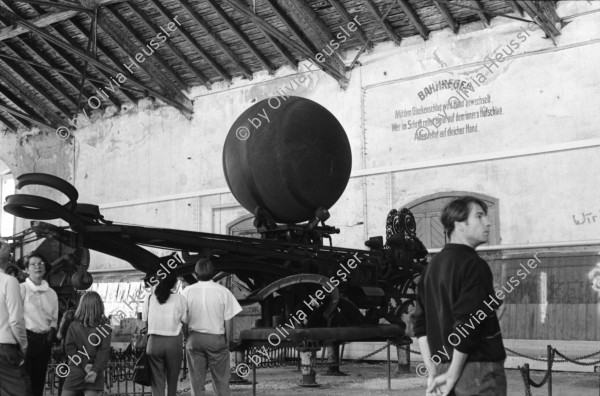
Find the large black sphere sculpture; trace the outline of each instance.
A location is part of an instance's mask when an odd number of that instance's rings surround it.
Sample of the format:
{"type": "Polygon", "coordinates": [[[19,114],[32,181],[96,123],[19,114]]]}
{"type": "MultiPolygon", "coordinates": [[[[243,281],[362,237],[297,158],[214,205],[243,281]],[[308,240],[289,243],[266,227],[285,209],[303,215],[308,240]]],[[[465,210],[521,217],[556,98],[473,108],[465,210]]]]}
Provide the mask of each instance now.
{"type": "Polygon", "coordinates": [[[299,223],[314,218],[316,209],[320,207],[330,209],[343,193],[349,179],[352,161],[349,141],[340,123],[327,109],[313,101],[298,97],[272,97],[257,103],[248,109],[235,121],[226,138],[223,154],[223,167],[228,186],[239,203],[253,214],[257,206],[266,209],[277,223],[299,223]]]}

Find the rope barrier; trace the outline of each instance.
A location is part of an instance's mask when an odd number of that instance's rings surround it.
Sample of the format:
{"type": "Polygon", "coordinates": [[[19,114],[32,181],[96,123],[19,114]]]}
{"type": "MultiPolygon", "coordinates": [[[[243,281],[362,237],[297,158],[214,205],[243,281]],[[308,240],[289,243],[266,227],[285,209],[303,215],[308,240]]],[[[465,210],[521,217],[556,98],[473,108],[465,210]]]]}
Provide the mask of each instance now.
{"type": "MultiPolygon", "coordinates": [[[[543,387],[547,382],[548,386],[548,395],[552,396],[552,368],[554,363],[562,363],[567,362],[582,366],[595,366],[600,365],[600,359],[592,362],[581,362],[582,360],[591,358],[595,356],[600,355],[600,351],[595,352],[578,357],[568,357],[557,350],[550,345],[547,345],[547,358],[540,358],[520,353],[505,347],[505,350],[513,354],[513,355],[536,361],[548,363],[548,367],[545,372],[543,377],[540,382],[536,382],[531,378],[530,373],[529,364],[525,363],[523,367],[518,366],[525,388],[525,396],[531,396],[531,387],[539,388],[543,387]],[[555,359],[555,355],[561,357],[561,359],[555,359]]],[[[415,354],[420,355],[421,353],[412,349],[409,349],[410,352],[415,354]]]]}

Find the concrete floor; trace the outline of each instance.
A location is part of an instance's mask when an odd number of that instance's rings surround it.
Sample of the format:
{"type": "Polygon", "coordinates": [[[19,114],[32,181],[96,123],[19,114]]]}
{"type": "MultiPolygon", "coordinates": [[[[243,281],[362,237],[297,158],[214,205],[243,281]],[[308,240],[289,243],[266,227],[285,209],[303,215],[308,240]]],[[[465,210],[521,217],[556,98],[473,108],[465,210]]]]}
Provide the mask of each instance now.
{"type": "MultiPolygon", "coordinates": [[[[395,395],[410,396],[425,396],[425,379],[417,376],[412,366],[412,374],[392,375],[391,391],[387,391],[386,364],[366,364],[349,364],[342,367],[342,371],[349,375],[344,377],[336,377],[324,376],[325,368],[318,368],[316,380],[320,387],[308,388],[298,386],[301,377],[298,371],[291,367],[261,369],[257,370],[257,395],[314,396],[322,395],[351,396],[395,395]]],[[[579,373],[553,372],[553,396],[599,396],[599,375],[592,373],[579,373]]],[[[519,370],[507,370],[508,382],[508,396],[525,395],[523,382],[519,370]]],[[[252,395],[251,385],[232,385],[232,395],[239,396],[247,396],[252,395]]],[[[548,387],[546,385],[540,389],[532,388],[532,396],[539,396],[548,395],[548,387]]],[[[540,381],[545,372],[534,371],[531,375],[535,381],[540,381]]],[[[186,381],[180,384],[179,389],[186,389],[189,385],[186,381]]],[[[211,385],[207,383],[208,394],[213,394],[211,385]]],[[[182,396],[188,396],[191,392],[183,392],[182,396]]]]}

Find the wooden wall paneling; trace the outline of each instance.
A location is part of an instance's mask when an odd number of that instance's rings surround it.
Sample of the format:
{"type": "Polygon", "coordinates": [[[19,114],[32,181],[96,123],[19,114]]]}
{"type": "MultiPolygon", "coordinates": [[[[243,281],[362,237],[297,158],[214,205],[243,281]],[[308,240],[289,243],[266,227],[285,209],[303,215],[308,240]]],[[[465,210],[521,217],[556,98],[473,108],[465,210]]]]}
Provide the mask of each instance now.
{"type": "Polygon", "coordinates": [[[564,326],[565,319],[564,312],[565,308],[565,304],[560,303],[555,305],[556,314],[555,319],[553,322],[554,323],[555,333],[555,338],[553,339],[559,340],[564,339],[563,324],[564,326]]]}
{"type": "Polygon", "coordinates": [[[524,339],[532,339],[533,337],[533,329],[534,325],[533,316],[533,312],[535,305],[536,304],[527,303],[529,304],[525,304],[524,333],[524,339]]]}
{"type": "Polygon", "coordinates": [[[596,317],[595,326],[596,340],[600,341],[600,303],[596,303],[595,305],[594,303],[593,309],[595,312],[595,319],[596,317]]]}
{"type": "Polygon", "coordinates": [[[597,330],[596,305],[591,303],[587,303],[589,304],[585,304],[585,340],[590,341],[595,341],[597,340],[596,336],[597,330]]]}
{"type": "Polygon", "coordinates": [[[577,330],[578,340],[585,340],[587,341],[592,340],[587,338],[587,330],[586,326],[587,322],[586,313],[587,304],[582,303],[578,304],[577,315],[577,330]]]}
{"type": "Polygon", "coordinates": [[[527,304],[516,304],[516,314],[515,312],[516,321],[515,338],[520,339],[525,339],[526,337],[527,318],[526,317],[527,304]]]}
{"type": "Polygon", "coordinates": [[[556,304],[549,303],[547,308],[546,325],[547,330],[546,335],[546,339],[551,340],[556,339],[556,304]]]}
{"type": "Polygon", "coordinates": [[[564,314],[563,319],[564,317],[563,324],[564,322],[563,331],[563,338],[561,339],[567,340],[571,340],[576,339],[576,336],[573,323],[573,308],[574,304],[564,304],[564,314]]]}

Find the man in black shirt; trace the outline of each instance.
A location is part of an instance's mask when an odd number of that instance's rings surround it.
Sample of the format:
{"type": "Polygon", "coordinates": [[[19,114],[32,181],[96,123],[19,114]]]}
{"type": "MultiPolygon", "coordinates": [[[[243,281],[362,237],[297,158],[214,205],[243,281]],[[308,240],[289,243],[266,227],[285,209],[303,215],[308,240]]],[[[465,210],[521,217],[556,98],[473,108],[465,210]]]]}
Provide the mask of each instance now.
{"type": "Polygon", "coordinates": [[[495,310],[499,308],[499,301],[495,297],[492,273],[486,262],[475,251],[475,247],[488,241],[491,224],[487,215],[487,205],[479,199],[471,196],[465,196],[452,201],[444,208],[441,220],[449,241],[440,253],[432,259],[420,279],[417,295],[417,309],[413,315],[414,333],[418,340],[422,355],[429,373],[427,395],[484,396],[506,396],[506,379],[504,371],[505,353],[498,319],[495,310]]]}

